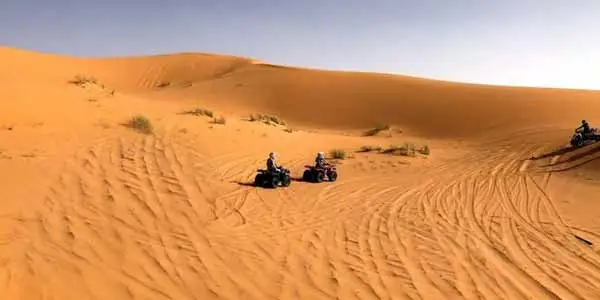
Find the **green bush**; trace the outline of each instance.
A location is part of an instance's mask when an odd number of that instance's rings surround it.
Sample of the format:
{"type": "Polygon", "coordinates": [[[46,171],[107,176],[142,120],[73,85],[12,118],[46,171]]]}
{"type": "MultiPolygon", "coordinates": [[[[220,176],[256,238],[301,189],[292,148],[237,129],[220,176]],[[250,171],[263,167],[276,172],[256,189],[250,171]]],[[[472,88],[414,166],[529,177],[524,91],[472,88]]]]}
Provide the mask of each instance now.
{"type": "Polygon", "coordinates": [[[147,117],[141,115],[137,115],[132,118],[128,121],[126,125],[129,127],[146,134],[150,133],[153,131],[153,127],[150,121],[147,117]]]}
{"type": "Polygon", "coordinates": [[[222,116],[218,117],[215,117],[211,122],[211,123],[216,124],[225,125],[226,123],[226,119],[222,116]]]}
{"type": "Polygon", "coordinates": [[[214,117],[214,115],[213,111],[205,109],[199,108],[197,108],[195,109],[187,111],[185,111],[181,114],[186,114],[198,116],[206,116],[212,118],[214,117]]]}
{"type": "Polygon", "coordinates": [[[334,149],[329,152],[330,157],[334,159],[342,159],[342,160],[346,158],[346,153],[344,150],[340,149],[334,149]]]}
{"type": "Polygon", "coordinates": [[[379,124],[374,127],[374,128],[367,130],[364,134],[364,136],[374,136],[381,132],[382,131],[390,129],[390,127],[389,125],[379,124]]]}
{"type": "Polygon", "coordinates": [[[402,156],[407,156],[414,157],[416,154],[416,150],[414,144],[410,143],[405,143],[402,145],[390,145],[390,147],[384,150],[383,153],[402,156]]]}
{"type": "Polygon", "coordinates": [[[99,81],[95,78],[90,76],[80,75],[78,75],[74,77],[76,78],[70,80],[69,82],[70,84],[79,85],[83,85],[89,83],[93,84],[97,84],[98,82],[99,81]]]}
{"type": "Polygon", "coordinates": [[[426,155],[429,155],[430,153],[430,147],[429,149],[428,145],[424,145],[417,150],[420,154],[426,155]]]}
{"type": "Polygon", "coordinates": [[[382,151],[382,147],[378,146],[366,145],[362,146],[357,152],[370,152],[375,151],[379,152],[382,151]]]}
{"type": "Polygon", "coordinates": [[[286,125],[286,123],[277,116],[271,115],[255,114],[251,114],[248,119],[249,121],[254,122],[259,121],[269,125],[275,124],[278,125],[286,125]]]}

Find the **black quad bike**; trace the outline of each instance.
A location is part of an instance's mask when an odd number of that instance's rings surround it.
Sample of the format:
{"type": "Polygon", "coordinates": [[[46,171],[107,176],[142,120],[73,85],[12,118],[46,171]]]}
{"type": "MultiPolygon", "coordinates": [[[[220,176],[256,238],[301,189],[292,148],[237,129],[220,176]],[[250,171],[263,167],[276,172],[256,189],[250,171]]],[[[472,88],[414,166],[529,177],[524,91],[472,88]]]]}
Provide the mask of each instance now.
{"type": "Polygon", "coordinates": [[[308,182],[318,183],[323,182],[326,178],[331,182],[336,181],[338,176],[337,170],[335,166],[330,164],[326,164],[323,168],[319,168],[315,166],[305,165],[306,169],[303,174],[303,181],[308,182]]]}
{"type": "Polygon", "coordinates": [[[587,144],[594,143],[600,141],[600,136],[596,128],[592,128],[589,133],[584,135],[580,130],[576,130],[572,137],[570,141],[571,146],[575,148],[580,148],[586,145],[587,144]]]}
{"type": "Polygon", "coordinates": [[[287,187],[291,184],[291,180],[290,171],[284,168],[280,168],[278,172],[270,172],[264,169],[258,169],[257,171],[258,173],[255,178],[254,184],[256,187],[271,188],[277,188],[278,186],[287,187]]]}

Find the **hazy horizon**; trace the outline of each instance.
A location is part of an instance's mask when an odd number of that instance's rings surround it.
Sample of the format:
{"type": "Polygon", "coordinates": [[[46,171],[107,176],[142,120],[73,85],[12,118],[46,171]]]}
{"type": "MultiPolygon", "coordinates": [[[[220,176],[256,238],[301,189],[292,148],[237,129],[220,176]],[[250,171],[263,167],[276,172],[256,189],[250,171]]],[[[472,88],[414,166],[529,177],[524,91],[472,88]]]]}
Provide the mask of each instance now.
{"type": "Polygon", "coordinates": [[[95,57],[131,56],[188,52],[215,53],[251,57],[270,63],[322,69],[388,73],[462,82],[520,86],[600,89],[600,36],[594,30],[600,27],[600,2],[583,0],[570,4],[566,1],[505,1],[492,3],[470,0],[458,0],[449,5],[441,1],[311,1],[283,3],[279,1],[207,1],[175,0],[163,3],[153,0],[138,4],[110,0],[102,2],[57,0],[52,3],[28,0],[6,0],[0,6],[0,27],[12,29],[0,31],[0,45],[68,55],[95,57]]]}

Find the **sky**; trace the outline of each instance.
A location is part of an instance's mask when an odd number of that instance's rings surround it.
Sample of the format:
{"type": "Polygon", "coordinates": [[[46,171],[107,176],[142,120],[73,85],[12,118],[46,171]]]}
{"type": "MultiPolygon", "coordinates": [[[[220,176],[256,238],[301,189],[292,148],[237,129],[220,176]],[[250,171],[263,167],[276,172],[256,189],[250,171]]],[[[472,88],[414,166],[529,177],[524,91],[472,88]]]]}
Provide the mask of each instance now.
{"type": "Polygon", "coordinates": [[[161,0],[0,0],[0,45],[55,53],[91,57],[129,56],[183,52],[202,52],[228,54],[250,57],[271,63],[322,69],[391,73],[462,82],[524,86],[600,89],[600,0],[306,0],[161,0]]]}

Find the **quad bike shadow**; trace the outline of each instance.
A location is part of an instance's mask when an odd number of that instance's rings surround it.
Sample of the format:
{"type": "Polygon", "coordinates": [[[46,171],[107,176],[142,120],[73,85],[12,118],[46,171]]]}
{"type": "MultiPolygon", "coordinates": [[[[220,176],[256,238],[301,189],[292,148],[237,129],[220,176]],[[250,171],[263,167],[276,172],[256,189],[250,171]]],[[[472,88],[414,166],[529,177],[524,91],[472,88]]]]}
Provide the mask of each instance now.
{"type": "Polygon", "coordinates": [[[532,160],[539,160],[556,156],[567,154],[576,150],[578,148],[574,148],[571,146],[567,147],[560,148],[537,156],[536,156],[529,158],[532,160]]]}
{"type": "Polygon", "coordinates": [[[600,140],[600,136],[598,133],[597,129],[592,129],[590,132],[584,135],[581,131],[576,131],[571,138],[570,142],[570,146],[562,148],[531,158],[533,160],[538,160],[551,157],[560,156],[564,156],[564,159],[557,160],[541,166],[539,167],[550,167],[552,172],[557,172],[570,170],[594,161],[600,158],[596,153],[600,153],[600,147],[594,146],[587,149],[583,150],[585,146],[594,144],[600,140]]]}
{"type": "Polygon", "coordinates": [[[568,147],[563,147],[541,155],[529,158],[532,160],[538,160],[551,157],[568,154],[586,146],[594,143],[600,141],[600,136],[596,128],[592,128],[590,133],[584,135],[581,131],[576,130],[572,136],[569,143],[571,145],[568,147]]]}
{"type": "Polygon", "coordinates": [[[293,181],[299,182],[304,180],[302,178],[292,177],[290,174],[290,170],[284,168],[280,168],[279,174],[271,173],[264,169],[257,169],[257,173],[253,181],[246,182],[240,181],[231,181],[231,183],[235,183],[241,186],[252,187],[259,187],[272,189],[273,188],[282,187],[286,187],[290,186],[293,181]]]}

